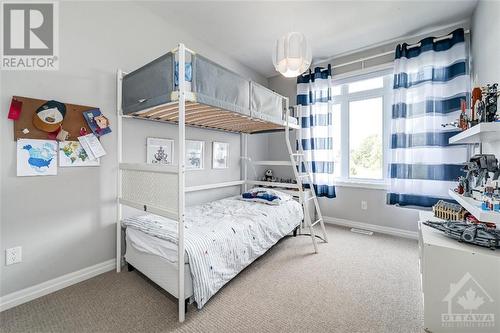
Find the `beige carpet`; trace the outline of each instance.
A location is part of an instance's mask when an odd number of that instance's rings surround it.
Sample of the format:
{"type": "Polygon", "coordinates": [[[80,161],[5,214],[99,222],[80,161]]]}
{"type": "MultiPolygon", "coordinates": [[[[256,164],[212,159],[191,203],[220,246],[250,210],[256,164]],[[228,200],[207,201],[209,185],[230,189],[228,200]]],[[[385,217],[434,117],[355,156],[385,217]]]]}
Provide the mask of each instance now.
{"type": "Polygon", "coordinates": [[[199,311],[190,305],[185,324],[177,323],[177,307],[174,299],[166,295],[137,272],[107,273],[12,309],[0,313],[0,332],[360,332],[408,333],[419,332],[422,325],[422,308],[418,274],[417,242],[410,240],[377,234],[370,236],[355,234],[343,228],[328,226],[330,244],[320,244],[320,254],[311,254],[312,247],[310,237],[285,238],[230,282],[199,311]]]}

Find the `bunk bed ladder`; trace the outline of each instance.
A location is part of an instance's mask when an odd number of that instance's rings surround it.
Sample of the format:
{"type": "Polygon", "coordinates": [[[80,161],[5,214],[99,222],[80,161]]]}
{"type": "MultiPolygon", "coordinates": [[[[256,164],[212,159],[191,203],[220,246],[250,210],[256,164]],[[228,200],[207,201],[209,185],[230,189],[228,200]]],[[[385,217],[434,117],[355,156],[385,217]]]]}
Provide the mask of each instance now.
{"type": "MultiPolygon", "coordinates": [[[[304,215],[304,225],[309,231],[314,248],[315,253],[318,253],[318,249],[316,235],[314,228],[317,224],[320,224],[322,231],[323,238],[321,239],[325,242],[328,242],[327,235],[317,196],[314,187],[312,185],[313,181],[312,172],[310,164],[305,161],[300,128],[297,132],[297,142],[299,142],[297,152],[295,153],[292,148],[290,141],[288,122],[287,124],[285,133],[286,137],[285,139],[290,158],[290,160],[294,174],[298,186],[300,203],[302,203],[304,215]],[[316,214],[312,215],[309,208],[309,201],[313,199],[316,214]],[[304,191],[304,182],[309,184],[310,195],[306,196],[307,191],[304,191]],[[302,165],[304,166],[305,172],[302,171],[302,165]]],[[[298,114],[299,123],[301,120],[301,115],[300,108],[298,108],[299,116],[298,114]]],[[[289,113],[287,109],[287,120],[289,113]]]]}

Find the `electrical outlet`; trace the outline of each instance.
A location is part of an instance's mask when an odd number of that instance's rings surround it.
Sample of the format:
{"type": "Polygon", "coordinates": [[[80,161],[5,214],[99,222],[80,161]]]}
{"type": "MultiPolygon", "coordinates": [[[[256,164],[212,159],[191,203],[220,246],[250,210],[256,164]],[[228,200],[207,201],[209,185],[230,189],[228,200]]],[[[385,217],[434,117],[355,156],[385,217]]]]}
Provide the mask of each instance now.
{"type": "Polygon", "coordinates": [[[367,201],[361,201],[361,209],[363,210],[367,210],[368,206],[367,208],[367,201]]]}
{"type": "Polygon", "coordinates": [[[10,265],[22,262],[22,247],[20,246],[16,247],[6,249],[6,265],[10,265]]]}

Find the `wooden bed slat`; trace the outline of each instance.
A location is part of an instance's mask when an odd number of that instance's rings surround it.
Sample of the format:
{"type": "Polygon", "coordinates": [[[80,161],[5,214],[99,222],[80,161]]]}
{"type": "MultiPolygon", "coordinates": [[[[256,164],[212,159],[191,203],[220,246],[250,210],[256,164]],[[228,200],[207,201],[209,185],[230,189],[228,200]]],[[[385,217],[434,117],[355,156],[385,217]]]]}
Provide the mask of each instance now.
{"type": "MultiPolygon", "coordinates": [[[[191,126],[209,129],[213,129],[241,133],[252,133],[271,130],[275,130],[284,129],[283,125],[278,124],[234,112],[229,111],[208,105],[192,102],[186,102],[186,115],[185,117],[186,125],[191,126]]],[[[164,105],[158,106],[146,111],[138,112],[131,115],[134,117],[172,123],[178,122],[178,103],[170,103],[164,105]]]]}

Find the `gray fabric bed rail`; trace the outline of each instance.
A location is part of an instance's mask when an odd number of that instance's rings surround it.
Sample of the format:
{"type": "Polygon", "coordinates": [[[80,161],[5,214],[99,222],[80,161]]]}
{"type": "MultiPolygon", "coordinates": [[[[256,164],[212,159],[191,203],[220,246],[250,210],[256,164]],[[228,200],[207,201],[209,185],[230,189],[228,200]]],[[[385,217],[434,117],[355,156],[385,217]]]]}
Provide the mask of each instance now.
{"type": "MultiPolygon", "coordinates": [[[[197,103],[204,104],[271,122],[278,124],[283,124],[285,105],[285,98],[274,92],[233,72],[198,54],[191,54],[186,60],[191,69],[191,76],[186,79],[187,89],[193,91],[197,103]]],[[[172,93],[179,89],[175,83],[176,69],[176,58],[174,53],[169,52],[162,56],[123,77],[122,88],[122,106],[123,114],[131,114],[157,106],[175,101],[172,93]]]]}
{"type": "Polygon", "coordinates": [[[174,89],[174,75],[175,57],[173,53],[169,52],[136,70],[124,76],[122,84],[122,106],[123,114],[128,114],[133,113],[166,103],[171,102],[171,93],[174,89]]]}
{"type": "Polygon", "coordinates": [[[251,116],[257,118],[274,122],[284,120],[284,111],[286,107],[285,98],[278,94],[254,82],[250,82],[250,102],[251,116]]]}
{"type": "Polygon", "coordinates": [[[197,102],[244,114],[250,116],[250,112],[249,108],[250,98],[249,93],[250,81],[233,72],[198,54],[192,55],[193,67],[193,81],[192,90],[196,94],[197,102]]]}

